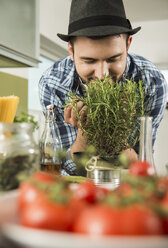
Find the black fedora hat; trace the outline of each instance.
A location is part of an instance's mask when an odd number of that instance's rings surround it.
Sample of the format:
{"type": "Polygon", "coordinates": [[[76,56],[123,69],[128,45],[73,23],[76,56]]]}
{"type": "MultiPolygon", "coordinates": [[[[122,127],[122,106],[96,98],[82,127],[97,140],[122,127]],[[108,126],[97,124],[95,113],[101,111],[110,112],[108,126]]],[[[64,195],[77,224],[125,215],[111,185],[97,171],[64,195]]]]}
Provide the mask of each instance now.
{"type": "Polygon", "coordinates": [[[122,0],[72,0],[70,12],[69,24],[68,31],[68,35],[61,34],[59,33],[57,34],[59,38],[65,41],[69,41],[71,36],[87,36],[85,37],[115,35],[123,33],[127,33],[132,35],[138,32],[142,27],[138,27],[133,30],[130,21],[126,17],[123,2],[122,0]]]}

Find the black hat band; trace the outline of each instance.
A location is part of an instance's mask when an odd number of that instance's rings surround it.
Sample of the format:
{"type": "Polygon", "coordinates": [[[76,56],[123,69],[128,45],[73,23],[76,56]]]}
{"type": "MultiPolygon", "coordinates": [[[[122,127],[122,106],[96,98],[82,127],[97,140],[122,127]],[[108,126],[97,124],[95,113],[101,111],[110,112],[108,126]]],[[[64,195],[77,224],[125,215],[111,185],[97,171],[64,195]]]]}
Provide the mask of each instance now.
{"type": "Polygon", "coordinates": [[[71,23],[69,26],[68,30],[68,34],[70,34],[79,30],[84,29],[89,27],[100,26],[104,26],[108,25],[124,27],[130,29],[132,28],[130,23],[129,20],[118,16],[104,15],[102,16],[95,16],[87,17],[71,23]]]}

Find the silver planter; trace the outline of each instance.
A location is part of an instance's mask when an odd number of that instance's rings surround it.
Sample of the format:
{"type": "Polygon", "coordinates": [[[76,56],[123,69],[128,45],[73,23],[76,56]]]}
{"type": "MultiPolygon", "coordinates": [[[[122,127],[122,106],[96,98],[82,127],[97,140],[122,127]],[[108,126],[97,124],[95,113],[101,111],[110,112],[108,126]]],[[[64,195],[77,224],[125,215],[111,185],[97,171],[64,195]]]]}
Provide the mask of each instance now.
{"type": "Polygon", "coordinates": [[[87,171],[87,177],[92,180],[93,180],[96,185],[104,186],[110,188],[114,189],[119,186],[120,182],[121,175],[121,171],[120,169],[104,168],[96,168],[91,171],[87,171]]]}
{"type": "Polygon", "coordinates": [[[105,161],[96,157],[92,157],[92,159],[88,162],[86,166],[87,174],[87,178],[91,179],[97,185],[105,187],[112,189],[114,189],[119,186],[121,178],[121,170],[119,167],[114,165],[114,161],[105,161]]]}

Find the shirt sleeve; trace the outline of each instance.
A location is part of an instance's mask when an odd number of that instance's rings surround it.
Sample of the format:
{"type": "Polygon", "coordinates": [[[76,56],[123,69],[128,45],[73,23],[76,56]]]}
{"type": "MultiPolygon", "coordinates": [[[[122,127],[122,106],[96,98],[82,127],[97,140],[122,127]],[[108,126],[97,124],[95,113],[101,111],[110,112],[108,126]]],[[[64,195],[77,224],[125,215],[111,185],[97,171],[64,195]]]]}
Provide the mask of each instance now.
{"type": "Polygon", "coordinates": [[[153,117],[152,128],[152,145],[154,146],[159,125],[163,117],[164,111],[166,106],[167,100],[168,89],[166,80],[164,78],[160,77],[161,78],[152,78],[151,81],[152,89],[150,95],[147,100],[147,105],[146,114],[153,117]]]}

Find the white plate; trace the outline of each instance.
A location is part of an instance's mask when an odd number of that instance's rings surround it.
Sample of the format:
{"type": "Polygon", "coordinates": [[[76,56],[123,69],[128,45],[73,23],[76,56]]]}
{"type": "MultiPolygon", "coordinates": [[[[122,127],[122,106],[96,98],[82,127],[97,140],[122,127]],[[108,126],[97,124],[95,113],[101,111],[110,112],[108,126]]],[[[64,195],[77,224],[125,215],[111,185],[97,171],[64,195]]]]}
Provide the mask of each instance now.
{"type": "Polygon", "coordinates": [[[168,248],[168,238],[160,237],[152,237],[154,236],[146,237],[93,237],[89,237],[85,235],[81,235],[62,232],[44,231],[26,228],[20,226],[16,224],[5,224],[3,227],[3,233],[6,237],[15,242],[25,247],[34,248],[112,248],[110,247],[119,248],[168,248]]]}
{"type": "Polygon", "coordinates": [[[18,190],[13,190],[6,193],[0,193],[0,227],[4,222],[11,221],[16,221],[17,219],[17,214],[16,214],[18,211],[17,201],[18,195],[19,194],[18,190]]]}
{"type": "Polygon", "coordinates": [[[4,217],[0,218],[1,220],[1,230],[3,234],[9,239],[14,242],[19,244],[23,247],[28,248],[113,248],[168,248],[168,237],[161,236],[135,237],[122,237],[118,236],[112,237],[90,237],[86,235],[82,235],[64,232],[48,231],[22,227],[17,222],[17,218],[18,214],[17,205],[18,191],[14,192],[11,192],[0,197],[0,217],[5,216],[6,216],[6,222],[4,217]]]}

